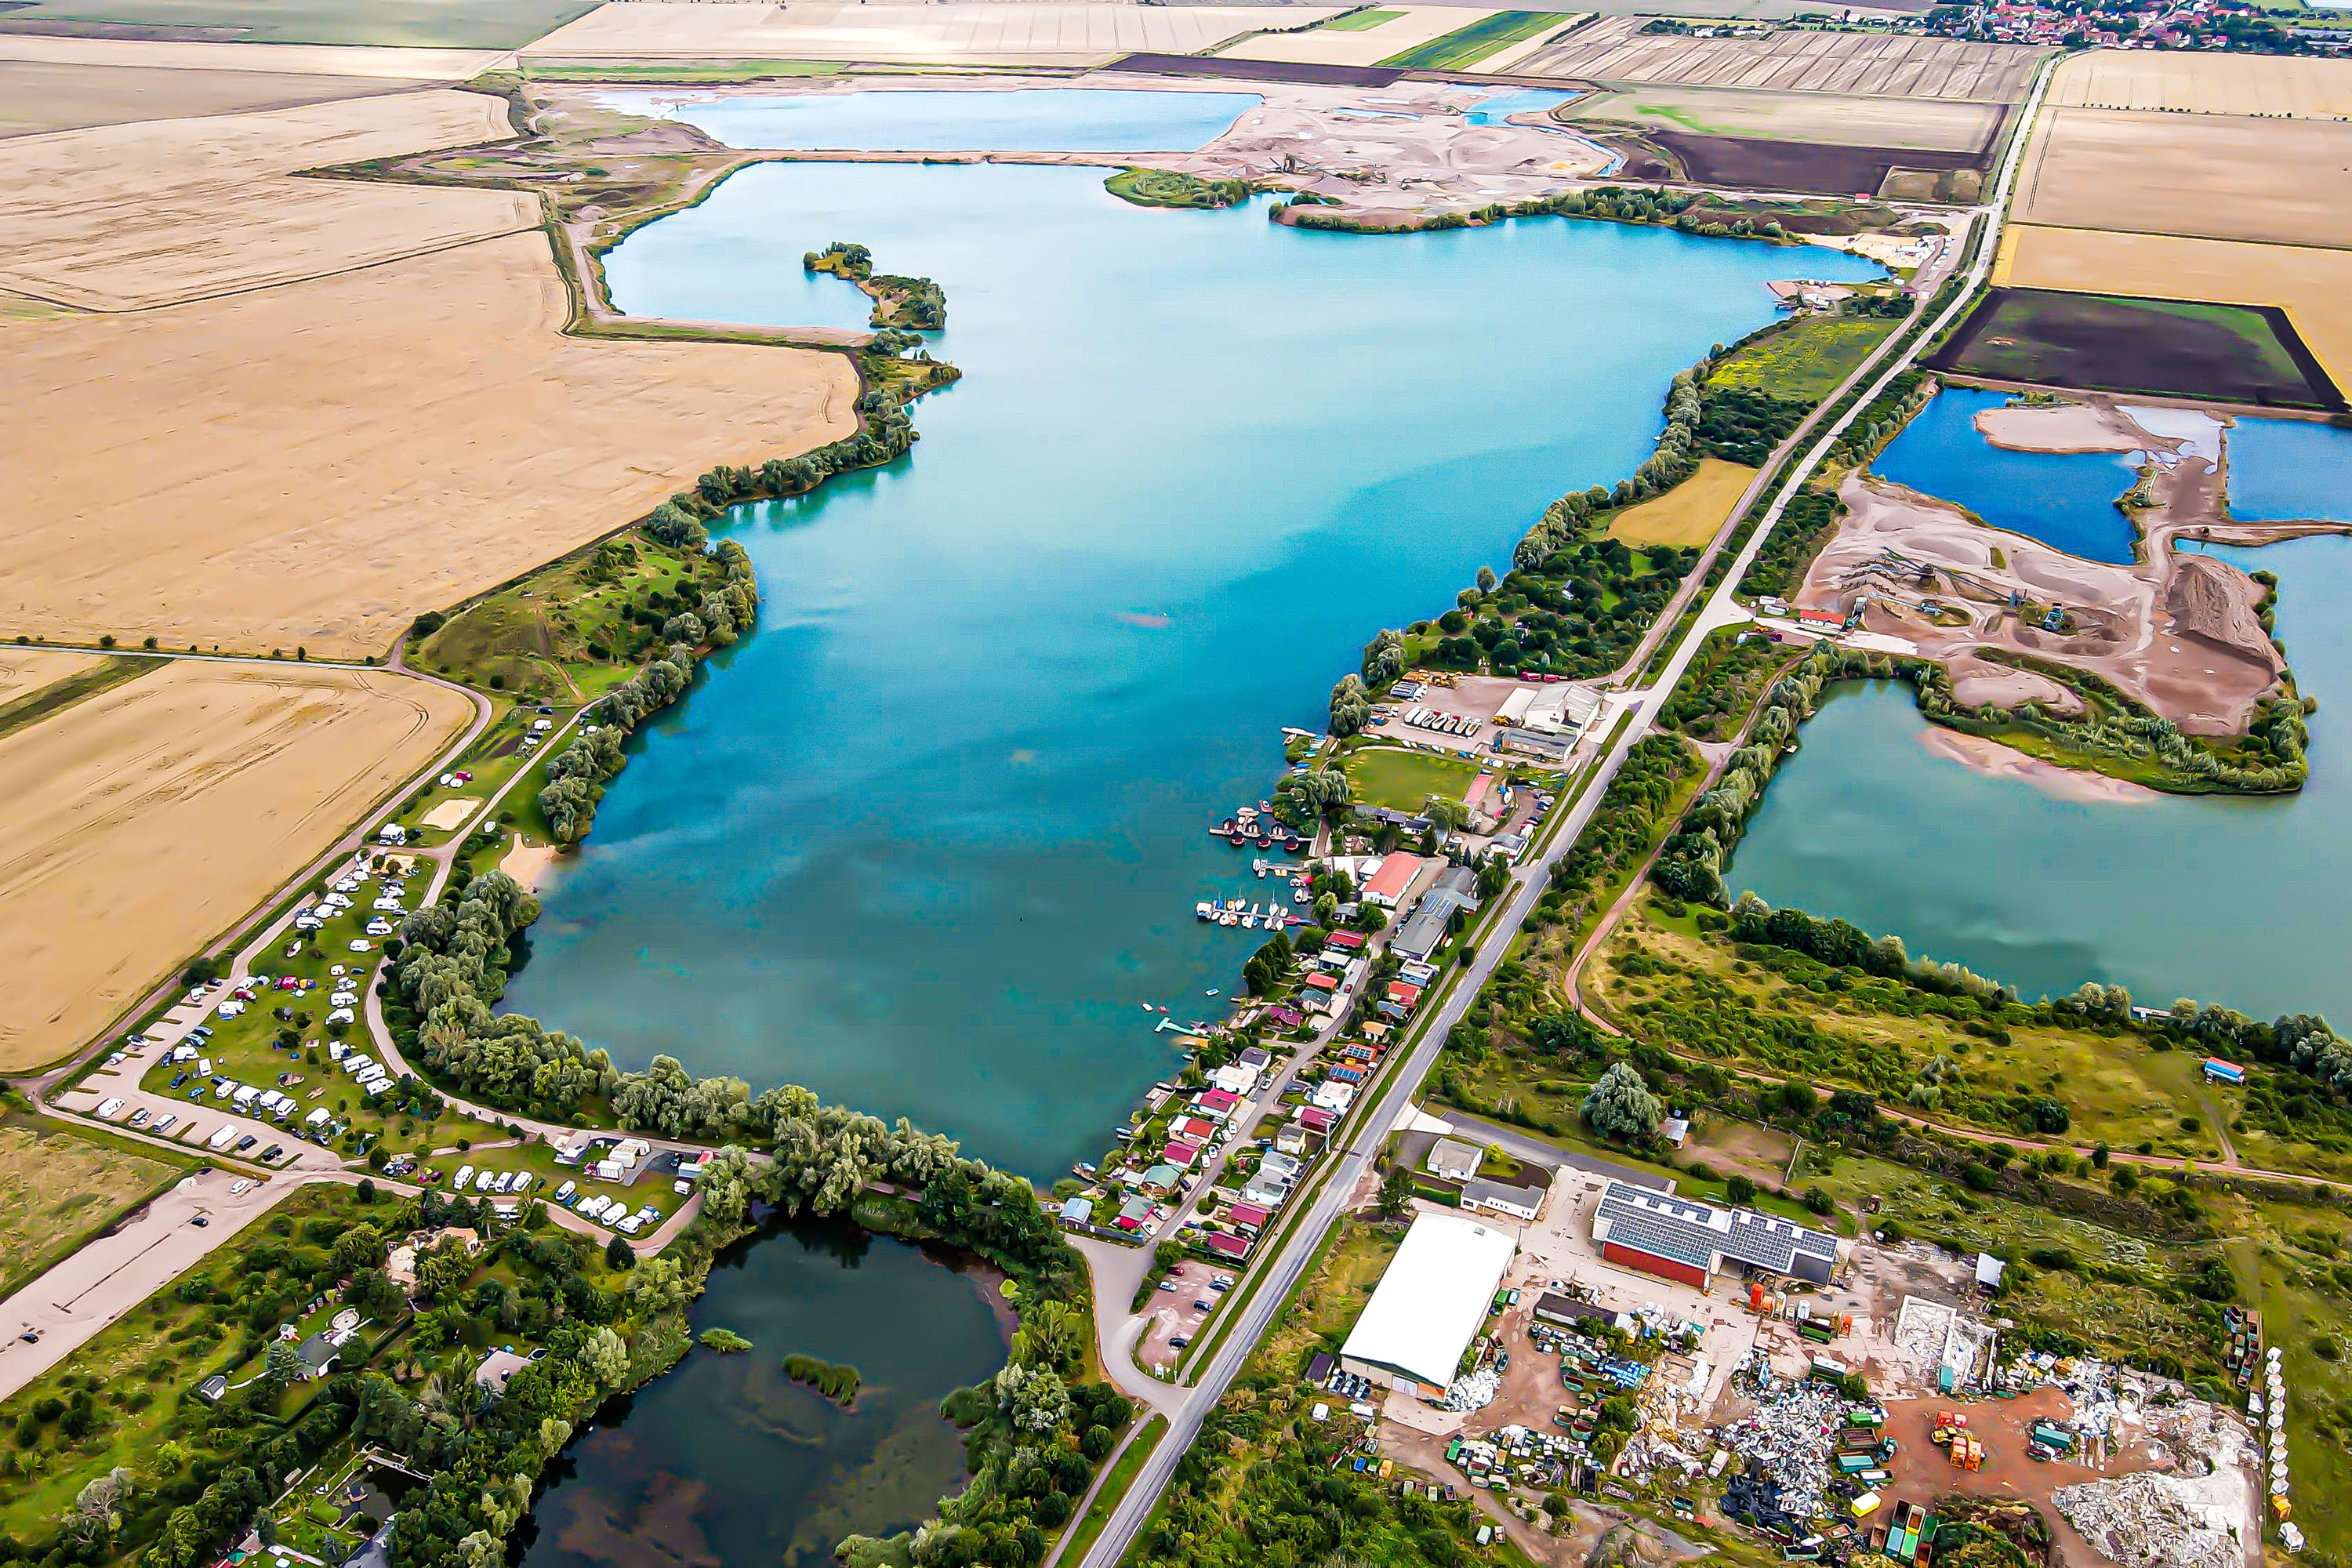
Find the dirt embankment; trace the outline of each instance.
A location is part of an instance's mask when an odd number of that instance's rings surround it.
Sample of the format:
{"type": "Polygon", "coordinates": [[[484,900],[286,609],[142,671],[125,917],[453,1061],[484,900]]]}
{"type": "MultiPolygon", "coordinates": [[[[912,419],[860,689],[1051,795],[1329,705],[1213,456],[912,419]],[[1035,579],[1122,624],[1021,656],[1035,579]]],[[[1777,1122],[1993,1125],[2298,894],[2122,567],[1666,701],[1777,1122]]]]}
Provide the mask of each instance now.
{"type": "Polygon", "coordinates": [[[2036,451],[2142,449],[2158,455],[2147,493],[2153,504],[2135,513],[2145,541],[2134,563],[2084,561],[2032,538],[1979,524],[1958,507],[1858,472],[1839,489],[1847,511],[1794,597],[1800,605],[1843,612],[1867,595],[1864,626],[1948,664],[1959,703],[2012,708],[2032,701],[2055,713],[2080,714],[2084,704],[2059,681],[2000,659],[2001,652],[2091,672],[2193,734],[2242,734],[2258,701],[2280,689],[2287,663],[2261,625],[2262,587],[2236,567],[2207,554],[2174,548],[2183,537],[2252,543],[2314,531],[2314,525],[2230,523],[2225,513],[2225,477],[2210,459],[2186,452],[2183,439],[2149,435],[2120,410],[2099,401],[2065,409],[2007,409],[1985,434],[1998,444],[2036,451]],[[2051,607],[2063,612],[2062,626],[2044,625],[2051,607]]]}

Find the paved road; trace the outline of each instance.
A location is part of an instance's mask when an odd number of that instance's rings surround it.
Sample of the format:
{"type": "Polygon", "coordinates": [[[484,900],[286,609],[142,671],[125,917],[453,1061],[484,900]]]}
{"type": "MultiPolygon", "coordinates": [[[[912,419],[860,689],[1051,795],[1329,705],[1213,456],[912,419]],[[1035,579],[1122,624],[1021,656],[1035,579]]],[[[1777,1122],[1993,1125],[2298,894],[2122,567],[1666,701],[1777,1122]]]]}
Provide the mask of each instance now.
{"type": "Polygon", "coordinates": [[[2051,67],[2044,64],[2000,167],[1994,200],[1984,209],[1989,227],[1969,272],[1968,286],[1886,368],[1846,413],[1830,424],[1777,490],[1762,521],[1739,551],[1706,607],[1647,689],[1632,702],[1633,716],[1546,849],[1515,885],[1506,914],[1490,931],[1464,983],[1453,990],[1345,1153],[1307,1219],[1281,1255],[1260,1265],[1271,1272],[1244,1306],[1244,1322],[1229,1335],[1183,1406],[1171,1414],[1170,1437],[1148,1458],[1085,1561],[1087,1568],[1113,1568],[1131,1545],[1215,1401],[1221,1397],[1297,1283],[1418,1084],[1436,1059],[1448,1033],[1488,979],[1519,925],[1538,900],[1551,867],[1573,846],[1635,743],[1649,733],[1667,698],[1714,627],[1748,618],[1732,598],[1736,586],[1807,479],[1857,416],[1909,363],[1927,342],[1956,320],[1990,268],[2031,125],[2046,91],[2051,67]]]}
{"type": "Polygon", "coordinates": [[[7,1398],[58,1363],[303,1184],[298,1178],[260,1179],[218,1170],[191,1175],[122,1223],[111,1235],[94,1240],[0,1301],[0,1397],[7,1398]],[[232,1196],[228,1189],[237,1181],[247,1184],[246,1191],[232,1196]],[[21,1338],[29,1329],[40,1336],[34,1344],[21,1338]],[[207,1220],[204,1226],[190,1224],[198,1215],[207,1220]]]}

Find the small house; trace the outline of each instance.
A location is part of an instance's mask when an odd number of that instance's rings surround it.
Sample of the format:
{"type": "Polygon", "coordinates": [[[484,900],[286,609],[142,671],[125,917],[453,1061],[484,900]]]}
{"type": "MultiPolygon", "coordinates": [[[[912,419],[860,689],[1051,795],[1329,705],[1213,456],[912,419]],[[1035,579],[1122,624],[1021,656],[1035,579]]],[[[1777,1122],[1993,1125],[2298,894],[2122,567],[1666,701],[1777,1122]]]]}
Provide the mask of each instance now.
{"type": "Polygon", "coordinates": [[[1203,1244],[1207,1250],[1220,1257],[1237,1261],[1244,1260],[1250,1253],[1250,1243],[1241,1237],[1228,1232],[1213,1232],[1204,1238],[1203,1244]]]}
{"type": "Polygon", "coordinates": [[[1259,1205],[1237,1202],[1228,1206],[1225,1217],[1235,1229],[1246,1235],[1254,1236],[1259,1233],[1273,1216],[1270,1209],[1259,1205]]]}
{"type": "Polygon", "coordinates": [[[1063,1204],[1059,1212],[1059,1216],[1064,1224],[1074,1226],[1086,1226],[1091,1224],[1092,1205],[1085,1197],[1073,1195],[1063,1204]]]}
{"type": "Polygon", "coordinates": [[[1538,1217],[1547,1191],[1540,1185],[1520,1187],[1496,1182],[1473,1179],[1464,1185],[1460,1206],[1467,1211],[1489,1214],[1524,1223],[1532,1223],[1538,1217]]]}
{"type": "Polygon", "coordinates": [[[1242,1104],[1239,1097],[1230,1092],[1219,1089],[1213,1089],[1196,1096],[1192,1102],[1193,1109],[1202,1115],[1216,1121],[1223,1121],[1242,1104]]]}
{"type": "Polygon", "coordinates": [[[213,1404],[219,1404],[225,1396],[228,1386],[225,1374],[215,1373],[203,1380],[198,1385],[196,1391],[199,1396],[213,1404]]]}
{"type": "Polygon", "coordinates": [[[1476,1176],[1484,1156],[1482,1146],[1463,1140],[1439,1139],[1431,1148],[1426,1163],[1429,1173],[1447,1181],[1467,1181],[1476,1176]]]}
{"type": "Polygon", "coordinates": [[[1275,1150],[1287,1154],[1304,1156],[1308,1151],[1312,1136],[1302,1124],[1293,1121],[1284,1124],[1277,1131],[1275,1138],[1275,1150]]]}
{"type": "Polygon", "coordinates": [[[1316,1087],[1311,1099],[1312,1107],[1337,1114],[1343,1113],[1351,1106],[1356,1097],[1356,1090],[1353,1085],[1333,1079],[1327,1079],[1316,1087]]]}
{"type": "Polygon", "coordinates": [[[1177,1166],[1165,1163],[1160,1163],[1153,1165],[1143,1173],[1136,1184],[1146,1193],[1156,1193],[1163,1195],[1173,1191],[1181,1177],[1177,1166]]]}
{"type": "Polygon", "coordinates": [[[511,1375],[530,1364],[527,1357],[508,1351],[492,1351],[475,1372],[474,1380],[478,1387],[492,1398],[502,1397],[511,1375]]]}

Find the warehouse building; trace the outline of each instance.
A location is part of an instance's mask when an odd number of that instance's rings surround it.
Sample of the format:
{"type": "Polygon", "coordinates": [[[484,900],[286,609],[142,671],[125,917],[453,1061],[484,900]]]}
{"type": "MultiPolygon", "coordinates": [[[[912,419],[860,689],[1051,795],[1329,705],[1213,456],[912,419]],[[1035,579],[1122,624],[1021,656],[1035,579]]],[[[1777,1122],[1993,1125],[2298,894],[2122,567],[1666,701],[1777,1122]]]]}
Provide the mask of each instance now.
{"type": "Polygon", "coordinates": [[[1457,1215],[1425,1212],[1419,1214],[1341,1350],[1344,1370],[1400,1389],[1435,1397],[1450,1384],[1465,1352],[1483,1327],[1502,1279],[1517,1249],[1517,1234],[1506,1227],[1457,1215]]]}
{"type": "Polygon", "coordinates": [[[1747,1209],[1726,1209],[1668,1193],[1611,1181],[1593,1213],[1592,1237],[1603,1259],[1705,1289],[1717,1272],[1743,1267],[1824,1284],[1830,1279],[1837,1257],[1837,1238],[1779,1216],[1747,1209]]]}

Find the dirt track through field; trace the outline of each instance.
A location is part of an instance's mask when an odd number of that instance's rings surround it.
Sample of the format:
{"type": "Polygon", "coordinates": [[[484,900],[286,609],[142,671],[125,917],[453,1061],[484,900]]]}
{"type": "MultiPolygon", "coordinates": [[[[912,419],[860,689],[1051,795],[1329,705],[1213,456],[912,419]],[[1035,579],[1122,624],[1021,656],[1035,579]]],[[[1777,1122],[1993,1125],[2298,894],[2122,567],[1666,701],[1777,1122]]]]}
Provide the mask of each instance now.
{"type": "Polygon", "coordinates": [[[289,867],[316,855],[457,732],[473,710],[462,694],[390,672],[319,671],[182,659],[140,680],[109,690],[0,742],[0,797],[13,804],[0,817],[0,1070],[22,1070],[63,1054],[278,884],[289,867]]]}

